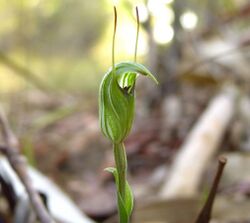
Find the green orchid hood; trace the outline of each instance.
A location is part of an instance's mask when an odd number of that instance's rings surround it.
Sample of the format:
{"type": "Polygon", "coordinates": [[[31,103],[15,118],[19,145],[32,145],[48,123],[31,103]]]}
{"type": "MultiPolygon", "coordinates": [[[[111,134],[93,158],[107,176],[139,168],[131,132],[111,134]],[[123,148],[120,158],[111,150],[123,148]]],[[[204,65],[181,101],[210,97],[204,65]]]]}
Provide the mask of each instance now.
{"type": "Polygon", "coordinates": [[[154,82],[158,83],[155,77],[151,74],[149,70],[142,65],[138,63],[130,62],[123,62],[115,65],[115,69],[113,71],[112,67],[105,75],[101,83],[99,91],[99,116],[101,129],[104,135],[110,139],[114,143],[119,143],[123,141],[129,133],[134,119],[135,91],[134,93],[136,80],[139,74],[150,77],[154,82]]]}

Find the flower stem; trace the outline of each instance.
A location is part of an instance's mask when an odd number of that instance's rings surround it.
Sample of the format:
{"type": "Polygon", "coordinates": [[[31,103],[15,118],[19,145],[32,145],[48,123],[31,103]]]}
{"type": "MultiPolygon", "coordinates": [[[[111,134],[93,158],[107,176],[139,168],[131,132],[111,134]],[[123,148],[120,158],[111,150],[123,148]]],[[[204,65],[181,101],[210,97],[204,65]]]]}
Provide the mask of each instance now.
{"type": "Polygon", "coordinates": [[[122,143],[114,143],[114,155],[116,167],[118,175],[118,186],[117,184],[118,191],[121,195],[122,199],[125,200],[126,181],[127,171],[127,158],[124,144],[122,143]]]}
{"type": "Polygon", "coordinates": [[[135,45],[134,58],[134,62],[138,61],[137,60],[137,51],[138,45],[139,33],[140,23],[139,14],[138,7],[136,7],[136,17],[137,25],[136,38],[135,45]]]}
{"type": "Polygon", "coordinates": [[[113,76],[115,73],[115,40],[117,25],[117,11],[115,5],[114,7],[114,28],[112,42],[112,64],[113,76]]]}

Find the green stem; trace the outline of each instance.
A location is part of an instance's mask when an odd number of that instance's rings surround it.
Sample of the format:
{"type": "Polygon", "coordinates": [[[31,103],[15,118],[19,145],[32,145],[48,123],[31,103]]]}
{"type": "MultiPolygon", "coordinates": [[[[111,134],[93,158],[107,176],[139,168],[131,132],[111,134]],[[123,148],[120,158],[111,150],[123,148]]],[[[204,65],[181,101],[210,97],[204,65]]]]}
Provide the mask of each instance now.
{"type": "Polygon", "coordinates": [[[127,171],[127,158],[124,144],[122,143],[114,143],[114,154],[116,167],[118,175],[118,183],[117,187],[119,192],[120,193],[123,200],[125,200],[126,181],[127,171]]]}
{"type": "Polygon", "coordinates": [[[112,72],[114,77],[115,74],[115,40],[117,25],[117,11],[115,5],[114,7],[114,28],[112,42],[112,72]]]}
{"type": "Polygon", "coordinates": [[[138,7],[136,7],[136,15],[137,27],[136,36],[135,47],[134,58],[134,62],[138,61],[137,60],[137,51],[138,45],[139,33],[140,23],[139,14],[138,7]]]}

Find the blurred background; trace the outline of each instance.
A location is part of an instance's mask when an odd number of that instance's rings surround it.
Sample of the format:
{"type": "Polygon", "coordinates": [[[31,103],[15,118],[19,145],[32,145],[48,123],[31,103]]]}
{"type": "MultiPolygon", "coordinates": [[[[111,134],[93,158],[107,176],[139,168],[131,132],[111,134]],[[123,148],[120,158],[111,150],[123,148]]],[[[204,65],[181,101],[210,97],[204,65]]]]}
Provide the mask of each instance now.
{"type": "MultiPolygon", "coordinates": [[[[138,50],[138,61],[148,67],[161,83],[157,86],[141,76],[137,83],[136,117],[133,130],[126,142],[129,166],[129,178],[139,205],[157,193],[168,178],[176,156],[180,151],[190,132],[212,100],[222,91],[233,91],[234,96],[229,99],[230,107],[217,107],[222,118],[230,112],[224,126],[216,136],[216,145],[211,144],[213,155],[206,164],[196,192],[202,197],[205,197],[211,184],[216,164],[216,154],[227,153],[234,165],[225,175],[220,192],[222,197],[221,205],[228,204],[227,195],[234,196],[241,199],[243,207],[249,210],[250,176],[246,171],[249,166],[250,139],[249,58],[250,31],[249,27],[250,7],[250,0],[135,0],[122,0],[118,1],[104,0],[95,1],[77,0],[0,0],[0,103],[7,114],[12,128],[20,141],[20,150],[27,158],[28,162],[58,184],[74,201],[81,210],[92,218],[101,222],[114,214],[116,209],[115,189],[112,177],[103,171],[105,167],[114,165],[111,144],[100,132],[98,121],[98,88],[102,78],[111,65],[111,49],[113,30],[113,4],[117,4],[118,22],[115,50],[116,62],[133,60],[136,30],[135,7],[138,5],[141,23],[138,50]]],[[[248,211],[238,213],[234,206],[226,210],[234,216],[218,211],[218,222],[240,222],[245,219],[250,219],[248,211]]],[[[156,216],[161,217],[162,209],[153,204],[156,216]]],[[[163,203],[171,206],[176,204],[163,203]]],[[[148,222],[144,219],[138,222],[148,222]]],[[[200,157],[196,156],[192,162],[200,157]]]]}

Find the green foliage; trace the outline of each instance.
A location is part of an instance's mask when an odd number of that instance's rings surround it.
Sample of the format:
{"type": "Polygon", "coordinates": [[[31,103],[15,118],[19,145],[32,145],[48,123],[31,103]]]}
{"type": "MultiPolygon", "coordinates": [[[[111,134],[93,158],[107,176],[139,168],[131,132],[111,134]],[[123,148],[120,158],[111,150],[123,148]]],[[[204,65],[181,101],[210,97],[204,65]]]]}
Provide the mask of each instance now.
{"type": "Polygon", "coordinates": [[[129,221],[129,217],[131,216],[133,208],[134,203],[133,198],[133,194],[131,188],[128,183],[126,180],[126,182],[125,199],[123,199],[121,194],[119,191],[119,180],[118,173],[117,169],[113,167],[108,167],[110,168],[106,168],[105,170],[113,174],[113,176],[114,176],[117,188],[117,196],[118,194],[117,200],[119,209],[120,219],[120,223],[126,223],[129,221]]]}

